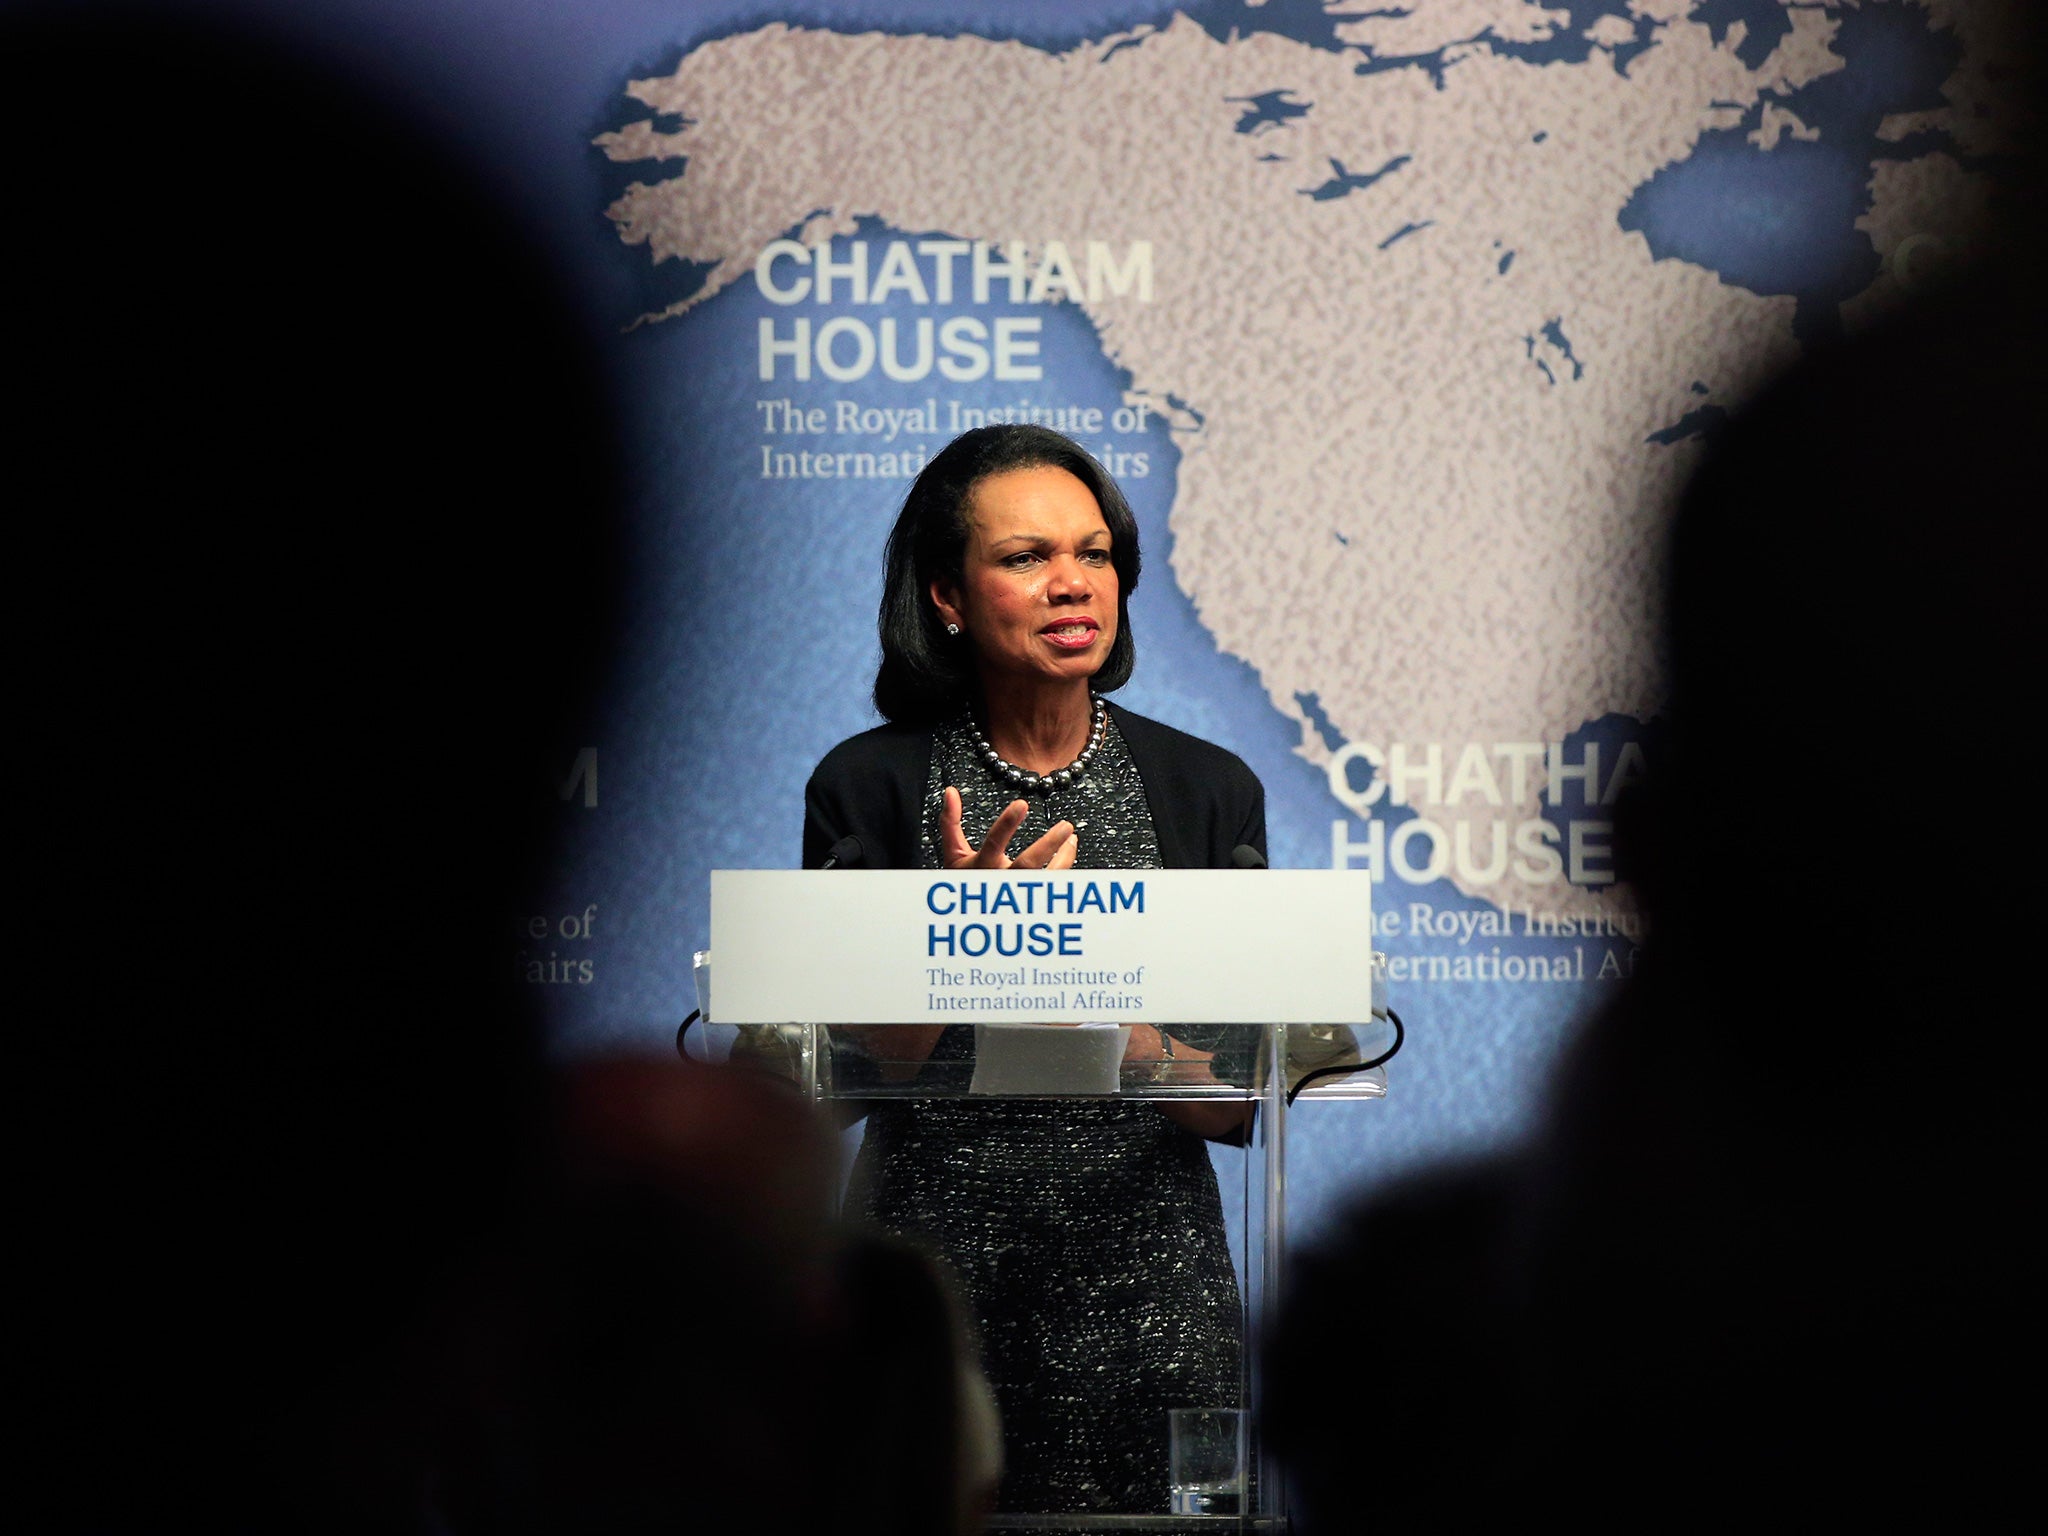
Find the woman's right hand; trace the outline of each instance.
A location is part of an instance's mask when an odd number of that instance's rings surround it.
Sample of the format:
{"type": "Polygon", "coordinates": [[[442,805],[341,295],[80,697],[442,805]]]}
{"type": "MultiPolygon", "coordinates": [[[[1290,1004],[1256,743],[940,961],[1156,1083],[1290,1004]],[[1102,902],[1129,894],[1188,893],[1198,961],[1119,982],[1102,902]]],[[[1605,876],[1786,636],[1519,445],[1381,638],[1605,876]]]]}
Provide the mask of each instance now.
{"type": "Polygon", "coordinates": [[[1012,802],[993,822],[979,850],[969,843],[962,827],[962,801],[957,789],[948,785],[943,791],[942,826],[942,866],[948,869],[1064,869],[1074,866],[1078,848],[1076,831],[1070,822],[1060,821],[1014,859],[1007,854],[1009,844],[1029,814],[1028,804],[1021,799],[1012,802]]]}

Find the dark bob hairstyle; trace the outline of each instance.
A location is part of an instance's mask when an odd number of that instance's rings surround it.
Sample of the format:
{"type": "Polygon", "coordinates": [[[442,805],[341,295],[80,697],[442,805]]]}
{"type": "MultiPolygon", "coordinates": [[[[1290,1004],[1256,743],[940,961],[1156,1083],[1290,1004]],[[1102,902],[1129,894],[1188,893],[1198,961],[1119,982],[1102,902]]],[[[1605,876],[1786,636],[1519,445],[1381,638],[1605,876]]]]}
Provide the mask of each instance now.
{"type": "Polygon", "coordinates": [[[1057,432],[1036,425],[1014,424],[979,427],[960,435],[928,463],[913,484],[888,539],[878,625],[882,656],[874,688],[875,706],[886,719],[900,724],[929,725],[950,716],[971,696],[975,681],[973,653],[965,637],[949,637],[928,593],[934,580],[961,581],[969,532],[969,504],[974,489],[983,479],[1010,471],[1046,466],[1067,470],[1091,490],[1111,536],[1111,560],[1120,584],[1117,634],[1107,658],[1091,683],[1096,692],[1111,692],[1129,680],[1136,656],[1127,603],[1138,583],[1141,566],[1138,529],[1130,507],[1110,476],[1084,448],[1057,432]]]}

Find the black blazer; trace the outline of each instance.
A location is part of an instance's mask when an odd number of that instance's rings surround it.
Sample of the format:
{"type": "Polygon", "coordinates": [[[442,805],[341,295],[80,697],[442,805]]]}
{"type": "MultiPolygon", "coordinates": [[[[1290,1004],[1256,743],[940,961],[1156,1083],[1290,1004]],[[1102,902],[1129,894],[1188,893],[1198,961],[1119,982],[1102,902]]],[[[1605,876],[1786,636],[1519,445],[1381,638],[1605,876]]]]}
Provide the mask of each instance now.
{"type": "MultiPolygon", "coordinates": [[[[1225,749],[1111,704],[1110,709],[1144,784],[1164,868],[1228,868],[1236,846],[1246,843],[1266,855],[1263,785],[1243,761],[1225,749]]],[[[932,728],[886,725],[841,742],[819,763],[806,787],[802,866],[816,869],[836,841],[850,834],[862,840],[862,868],[918,868],[922,805],[929,775],[934,734],[932,728]]]]}

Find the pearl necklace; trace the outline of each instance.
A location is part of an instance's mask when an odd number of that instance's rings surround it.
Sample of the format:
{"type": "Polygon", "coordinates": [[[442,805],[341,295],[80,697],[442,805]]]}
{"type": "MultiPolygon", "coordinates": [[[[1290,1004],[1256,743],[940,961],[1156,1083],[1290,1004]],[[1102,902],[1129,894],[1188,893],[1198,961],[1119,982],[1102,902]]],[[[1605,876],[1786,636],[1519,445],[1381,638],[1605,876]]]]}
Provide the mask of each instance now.
{"type": "Polygon", "coordinates": [[[1093,723],[1088,743],[1073,763],[1049,774],[1040,774],[1009,763],[996,752],[970,710],[968,721],[976,752],[993,772],[1024,788],[1065,788],[1082,776],[1101,744],[1107,729],[1106,702],[1099,697],[1093,697],[1093,723]]]}

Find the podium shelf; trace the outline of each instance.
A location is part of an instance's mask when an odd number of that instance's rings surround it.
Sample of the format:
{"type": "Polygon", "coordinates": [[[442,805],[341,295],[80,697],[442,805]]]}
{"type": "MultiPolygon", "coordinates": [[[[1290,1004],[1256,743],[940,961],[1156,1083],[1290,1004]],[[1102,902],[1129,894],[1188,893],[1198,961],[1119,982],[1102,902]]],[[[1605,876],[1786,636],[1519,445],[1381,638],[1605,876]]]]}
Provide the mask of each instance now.
{"type": "Polygon", "coordinates": [[[1258,1101],[1269,1097],[1271,1062],[1284,1059],[1288,1089],[1302,1085],[1296,1102],[1383,1099],[1388,1091],[1384,1068],[1362,1066],[1376,1046],[1377,1026],[1231,1025],[1163,1026],[1173,1043],[1174,1057],[1140,1056],[1130,1027],[990,1024],[833,1026],[795,1024],[703,1027],[702,1058],[760,1070],[785,1078],[818,1100],[892,1100],[1018,1098],[1137,1099],[1167,1101],[1258,1101]]]}

